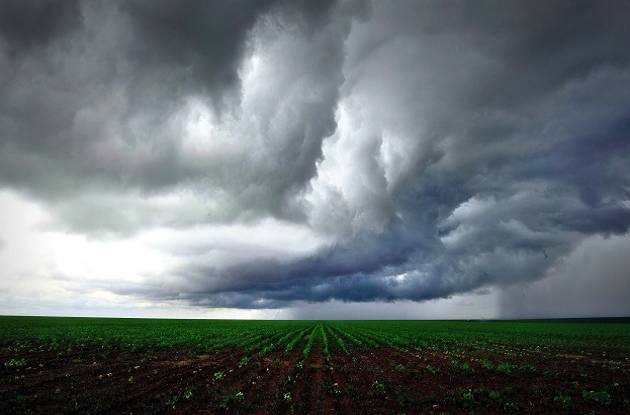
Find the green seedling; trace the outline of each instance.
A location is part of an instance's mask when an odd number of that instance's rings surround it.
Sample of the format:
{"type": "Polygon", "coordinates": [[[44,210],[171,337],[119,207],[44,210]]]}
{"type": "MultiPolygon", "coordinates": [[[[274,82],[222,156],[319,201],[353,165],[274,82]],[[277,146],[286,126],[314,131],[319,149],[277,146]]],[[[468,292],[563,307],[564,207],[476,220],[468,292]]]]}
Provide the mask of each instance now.
{"type": "Polygon", "coordinates": [[[250,361],[250,357],[249,356],[245,356],[241,358],[238,364],[239,369],[240,368],[244,367],[248,365],[250,361]]]}
{"type": "Polygon", "coordinates": [[[499,363],[495,368],[497,372],[504,374],[511,374],[512,372],[516,367],[515,365],[506,362],[504,363],[499,363]]]}
{"type": "Polygon", "coordinates": [[[593,402],[598,403],[604,406],[609,406],[611,403],[611,394],[604,390],[582,390],[582,396],[584,400],[593,402]]]}
{"type": "Polygon", "coordinates": [[[3,364],[7,367],[20,367],[28,365],[26,359],[22,358],[12,358],[3,364]]]}

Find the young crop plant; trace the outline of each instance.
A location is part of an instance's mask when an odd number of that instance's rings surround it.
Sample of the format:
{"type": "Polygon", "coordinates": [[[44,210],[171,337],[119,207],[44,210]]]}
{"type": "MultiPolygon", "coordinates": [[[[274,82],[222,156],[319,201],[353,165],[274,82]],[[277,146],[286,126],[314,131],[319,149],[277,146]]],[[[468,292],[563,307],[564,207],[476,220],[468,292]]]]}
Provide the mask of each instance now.
{"type": "Polygon", "coordinates": [[[363,333],[365,332],[359,332],[359,330],[356,334],[356,338],[360,338],[361,342],[369,347],[378,347],[381,343],[377,341],[370,337],[369,334],[363,333]]]}
{"type": "Polygon", "coordinates": [[[309,339],[304,349],[303,348],[303,353],[304,359],[306,359],[310,353],[311,350],[315,344],[315,341],[317,336],[316,334],[318,330],[319,326],[320,325],[316,325],[311,332],[309,339]]]}
{"type": "Polygon", "coordinates": [[[288,353],[293,350],[298,343],[302,340],[305,334],[309,328],[307,327],[301,331],[289,341],[285,348],[285,354],[288,353]]]}
{"type": "Polygon", "coordinates": [[[604,406],[609,406],[611,403],[611,394],[604,390],[582,390],[582,398],[587,401],[598,403],[604,406]]]}
{"type": "Polygon", "coordinates": [[[234,406],[234,405],[244,401],[244,395],[241,391],[237,391],[237,392],[230,394],[227,395],[223,397],[220,407],[224,410],[227,411],[234,406]]]}
{"type": "Polygon", "coordinates": [[[219,335],[223,338],[212,346],[216,348],[227,347],[240,347],[248,351],[251,351],[252,346],[259,344],[260,339],[264,337],[264,334],[255,334],[257,333],[246,335],[235,335],[235,339],[228,336],[228,333],[224,333],[223,335],[219,335]],[[223,336],[227,336],[224,339],[223,336]]]}
{"type": "Polygon", "coordinates": [[[388,336],[376,335],[374,333],[367,331],[363,330],[357,333],[357,337],[360,337],[363,342],[364,343],[372,347],[375,347],[382,344],[389,346],[393,346],[387,337],[388,336]]]}
{"type": "Polygon", "coordinates": [[[176,394],[170,396],[166,401],[166,405],[172,408],[173,409],[175,409],[177,404],[182,401],[182,399],[188,400],[189,399],[193,396],[193,391],[192,387],[186,387],[185,389],[176,394]]]}
{"type": "Polygon", "coordinates": [[[359,347],[363,347],[365,346],[364,342],[363,342],[351,334],[346,330],[347,331],[340,330],[341,334],[348,339],[354,344],[359,347]]]}
{"type": "Polygon", "coordinates": [[[183,397],[188,400],[189,399],[193,396],[193,391],[191,387],[188,387],[184,389],[183,393],[183,397]]]}
{"type": "Polygon", "coordinates": [[[329,343],[328,338],[324,330],[323,325],[320,324],[319,328],[320,330],[320,337],[322,338],[323,346],[323,353],[326,359],[329,360],[331,356],[330,354],[329,347],[329,343]]]}
{"type": "Polygon", "coordinates": [[[28,365],[26,359],[22,358],[12,358],[3,364],[7,367],[20,367],[28,365]]]}
{"type": "Polygon", "coordinates": [[[261,334],[253,339],[250,340],[245,347],[246,351],[251,352],[257,350],[261,350],[268,346],[273,345],[274,339],[279,335],[276,333],[269,333],[265,331],[261,334]]]}
{"type": "Polygon", "coordinates": [[[409,347],[409,342],[405,340],[398,335],[394,333],[387,335],[382,335],[377,333],[373,333],[376,335],[384,342],[390,346],[396,348],[400,348],[405,349],[409,347]]]}
{"type": "Polygon", "coordinates": [[[474,408],[502,407],[503,412],[509,413],[518,410],[518,406],[497,390],[481,387],[479,388],[458,388],[447,393],[447,399],[453,402],[459,407],[471,410],[474,408]]]}
{"type": "Polygon", "coordinates": [[[470,409],[474,406],[476,398],[475,393],[472,389],[457,389],[449,393],[448,395],[451,400],[459,406],[465,408],[470,409]]]}
{"type": "Polygon", "coordinates": [[[338,346],[348,355],[349,351],[343,339],[337,335],[337,334],[332,328],[328,326],[327,329],[328,331],[333,337],[338,346]]]}
{"type": "Polygon", "coordinates": [[[507,362],[503,362],[498,364],[495,369],[498,372],[504,374],[511,374],[514,369],[516,369],[516,365],[507,362]]]}
{"type": "Polygon", "coordinates": [[[430,372],[432,374],[436,374],[440,372],[440,369],[432,366],[431,365],[427,365],[426,368],[426,370],[430,372]]]}
{"type": "Polygon", "coordinates": [[[372,388],[377,395],[385,395],[386,391],[385,385],[381,382],[377,380],[376,380],[371,384],[372,388]]]}
{"type": "Polygon", "coordinates": [[[381,332],[376,332],[372,330],[362,331],[361,334],[364,338],[367,338],[369,342],[373,343],[374,345],[383,344],[390,347],[405,347],[406,343],[401,340],[397,335],[393,333],[389,334],[384,334],[381,332]]]}
{"type": "Polygon", "coordinates": [[[569,410],[573,407],[573,401],[571,396],[569,395],[563,394],[559,394],[554,397],[554,401],[559,403],[562,407],[563,409],[568,411],[569,410]]]}
{"type": "Polygon", "coordinates": [[[264,345],[257,353],[258,358],[263,357],[271,351],[276,347],[276,343],[272,342],[271,343],[264,345]]]}
{"type": "Polygon", "coordinates": [[[450,365],[454,368],[462,372],[467,375],[472,374],[474,371],[467,362],[461,362],[455,359],[451,359],[450,361],[450,365]]]}
{"type": "Polygon", "coordinates": [[[250,361],[251,360],[249,356],[245,356],[241,358],[238,364],[239,369],[240,368],[244,367],[248,365],[250,361]]]}
{"type": "Polygon", "coordinates": [[[279,345],[283,344],[297,332],[299,330],[294,330],[287,333],[275,342],[272,342],[266,346],[258,352],[258,356],[261,357],[265,356],[268,353],[272,351],[279,345]]]}

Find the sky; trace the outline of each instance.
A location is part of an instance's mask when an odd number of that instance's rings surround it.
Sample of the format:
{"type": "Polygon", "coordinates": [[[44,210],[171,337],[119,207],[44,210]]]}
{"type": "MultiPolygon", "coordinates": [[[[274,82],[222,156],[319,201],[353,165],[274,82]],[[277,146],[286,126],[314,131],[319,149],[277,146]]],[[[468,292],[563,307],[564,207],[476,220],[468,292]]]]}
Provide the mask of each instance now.
{"type": "Polygon", "coordinates": [[[534,318],[630,316],[630,160],[630,1],[367,1],[249,0],[211,1],[129,0],[95,1],[7,0],[0,2],[0,314],[205,318],[534,318]]]}

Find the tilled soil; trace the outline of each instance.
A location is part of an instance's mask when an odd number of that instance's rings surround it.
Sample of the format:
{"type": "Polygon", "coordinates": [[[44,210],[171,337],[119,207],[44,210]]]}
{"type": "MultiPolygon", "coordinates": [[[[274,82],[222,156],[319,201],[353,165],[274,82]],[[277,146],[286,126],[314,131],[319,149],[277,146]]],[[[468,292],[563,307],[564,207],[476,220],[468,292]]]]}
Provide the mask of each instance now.
{"type": "Polygon", "coordinates": [[[146,413],[337,414],[496,413],[630,413],[630,362],[625,354],[597,351],[524,348],[502,345],[466,349],[428,348],[422,350],[381,347],[366,349],[354,348],[348,354],[331,343],[331,357],[326,359],[319,340],[306,358],[303,354],[303,343],[287,354],[280,348],[262,357],[236,349],[199,351],[186,349],[132,350],[117,348],[82,347],[62,350],[48,350],[45,346],[16,350],[4,347],[0,351],[0,414],[42,413],[51,414],[79,413],[98,414],[146,413]],[[249,356],[247,363],[240,359],[249,356]]]}

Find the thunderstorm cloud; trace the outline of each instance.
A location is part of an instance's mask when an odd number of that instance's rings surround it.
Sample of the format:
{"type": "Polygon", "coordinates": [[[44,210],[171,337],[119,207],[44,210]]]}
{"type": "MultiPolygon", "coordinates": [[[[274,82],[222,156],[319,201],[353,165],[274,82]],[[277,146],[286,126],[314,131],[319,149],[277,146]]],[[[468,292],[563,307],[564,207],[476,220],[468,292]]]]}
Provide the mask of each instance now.
{"type": "Polygon", "coordinates": [[[0,3],[0,269],[5,301],[22,304],[27,296],[44,303],[61,294],[76,299],[96,293],[102,302],[129,298],[149,304],[181,304],[204,308],[277,309],[326,303],[342,309],[346,303],[425,302],[499,289],[501,316],[555,315],[558,307],[575,307],[575,314],[629,313],[622,299],[612,310],[595,306],[579,311],[580,297],[606,304],[608,291],[624,299],[630,297],[630,257],[621,253],[630,238],[630,3],[618,1],[291,1],[287,0],[219,1],[40,1],[8,0],[0,3]],[[47,293],[29,294],[27,282],[47,287],[47,293]],[[35,220],[20,226],[27,209],[35,220]]]}

